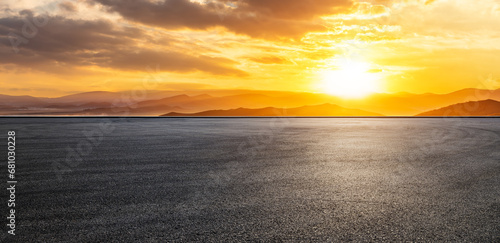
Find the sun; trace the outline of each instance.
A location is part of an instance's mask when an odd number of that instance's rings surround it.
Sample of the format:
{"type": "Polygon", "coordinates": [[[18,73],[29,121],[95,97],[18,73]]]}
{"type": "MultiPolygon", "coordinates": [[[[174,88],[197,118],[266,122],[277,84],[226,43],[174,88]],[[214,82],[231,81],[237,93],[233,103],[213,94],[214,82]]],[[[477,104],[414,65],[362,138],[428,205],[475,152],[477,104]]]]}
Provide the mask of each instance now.
{"type": "Polygon", "coordinates": [[[371,71],[370,65],[368,63],[351,60],[343,59],[336,62],[336,69],[323,71],[321,75],[322,77],[320,88],[325,92],[333,95],[345,98],[362,98],[379,91],[379,75],[375,72],[371,71]]]}

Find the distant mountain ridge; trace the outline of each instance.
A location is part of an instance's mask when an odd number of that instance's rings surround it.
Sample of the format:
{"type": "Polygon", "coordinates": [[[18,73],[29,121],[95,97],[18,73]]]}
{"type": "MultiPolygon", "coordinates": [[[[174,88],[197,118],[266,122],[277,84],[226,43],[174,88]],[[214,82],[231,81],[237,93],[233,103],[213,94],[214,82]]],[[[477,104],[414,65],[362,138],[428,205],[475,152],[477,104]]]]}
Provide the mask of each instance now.
{"type": "Polygon", "coordinates": [[[311,106],[306,106],[295,108],[281,108],[269,107],[258,109],[252,109],[242,108],[226,110],[213,110],[196,113],[182,113],[172,112],[161,116],[176,117],[221,117],[244,116],[315,116],[382,116],[384,115],[355,109],[350,109],[331,104],[321,104],[323,105],[311,106]]]}
{"type": "Polygon", "coordinates": [[[471,101],[463,103],[456,104],[426,112],[418,114],[417,116],[444,116],[442,117],[451,116],[500,116],[500,102],[492,99],[487,100],[477,101],[471,101]]]}
{"type": "Polygon", "coordinates": [[[348,100],[322,93],[315,93],[280,91],[236,90],[206,90],[172,91],[151,90],[115,92],[97,91],[75,94],[54,98],[0,95],[0,115],[100,115],[123,116],[156,116],[172,112],[187,113],[197,113],[205,111],[238,109],[236,108],[259,109],[267,107],[291,107],[314,106],[325,104],[333,104],[350,109],[356,109],[372,113],[395,116],[410,116],[463,102],[485,100],[489,99],[500,101],[500,90],[465,89],[446,94],[414,94],[402,92],[392,94],[378,93],[359,100],[353,99],[348,100]]]}

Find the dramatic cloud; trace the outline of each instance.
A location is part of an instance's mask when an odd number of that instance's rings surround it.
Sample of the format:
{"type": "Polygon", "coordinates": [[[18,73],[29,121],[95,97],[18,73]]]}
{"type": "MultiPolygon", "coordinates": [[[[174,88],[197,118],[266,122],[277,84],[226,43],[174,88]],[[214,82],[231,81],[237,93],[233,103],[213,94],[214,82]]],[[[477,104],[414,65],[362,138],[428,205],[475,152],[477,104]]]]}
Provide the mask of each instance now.
{"type": "Polygon", "coordinates": [[[263,14],[279,18],[292,19],[310,19],[314,17],[327,15],[347,12],[348,8],[352,6],[353,2],[350,0],[290,0],[286,1],[278,0],[244,0],[240,1],[229,1],[235,3],[241,3],[242,9],[245,11],[253,12],[259,14],[263,14]]]}
{"type": "Polygon", "coordinates": [[[240,0],[80,0],[76,1],[58,0],[1,0],[0,5],[0,86],[13,94],[27,94],[26,86],[32,91],[52,95],[48,90],[56,88],[61,92],[72,93],[94,89],[105,90],[118,90],[131,89],[149,73],[147,67],[151,67],[162,84],[177,83],[179,88],[188,83],[196,83],[203,87],[304,91],[323,92],[317,84],[322,82],[325,72],[339,67],[343,60],[356,59],[377,75],[386,92],[450,92],[458,89],[477,86],[477,77],[491,75],[495,79],[500,77],[498,53],[500,44],[500,2],[496,0],[240,0]]]}
{"type": "Polygon", "coordinates": [[[76,12],[77,10],[77,8],[73,3],[69,2],[63,2],[59,4],[59,6],[62,10],[70,12],[76,12]]]}
{"type": "Polygon", "coordinates": [[[33,68],[41,67],[45,70],[47,65],[52,64],[59,66],[93,66],[114,68],[127,71],[145,71],[147,65],[159,66],[161,71],[182,72],[200,71],[220,75],[245,75],[244,72],[231,67],[235,62],[225,58],[217,58],[204,55],[192,55],[171,50],[166,46],[159,50],[152,50],[147,47],[137,45],[144,39],[154,39],[147,35],[145,31],[134,27],[119,27],[109,21],[101,20],[92,21],[67,19],[63,17],[33,16],[30,12],[26,12],[24,16],[5,18],[0,18],[0,64],[15,64],[21,66],[33,68]],[[42,19],[48,24],[37,27],[34,22],[27,25],[27,20],[42,19]]]}
{"type": "Polygon", "coordinates": [[[122,1],[118,0],[93,0],[107,7],[108,11],[118,13],[127,19],[148,25],[152,25],[170,29],[176,29],[187,28],[201,30],[205,30],[211,27],[222,26],[235,33],[244,34],[255,37],[273,38],[278,37],[299,37],[306,32],[326,30],[317,17],[337,13],[348,11],[352,5],[351,0],[293,0],[284,2],[276,0],[227,0],[213,1],[206,4],[184,0],[167,0],[163,1],[131,0],[122,1]]]}

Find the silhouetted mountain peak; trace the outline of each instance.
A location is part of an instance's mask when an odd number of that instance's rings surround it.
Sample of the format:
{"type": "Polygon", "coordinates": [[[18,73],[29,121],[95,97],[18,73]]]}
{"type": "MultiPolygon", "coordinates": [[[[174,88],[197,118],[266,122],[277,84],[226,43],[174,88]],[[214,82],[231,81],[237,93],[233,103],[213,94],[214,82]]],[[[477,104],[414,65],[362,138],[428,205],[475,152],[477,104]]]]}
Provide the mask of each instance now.
{"type": "Polygon", "coordinates": [[[471,101],[452,105],[438,109],[422,113],[416,116],[493,116],[500,113],[500,102],[492,99],[486,99],[488,100],[475,101],[471,101]]]}
{"type": "Polygon", "coordinates": [[[305,106],[294,108],[283,108],[269,107],[257,109],[240,108],[225,110],[212,110],[196,113],[182,113],[172,112],[161,116],[177,117],[179,116],[190,117],[211,117],[209,116],[218,117],[245,116],[383,116],[380,114],[354,109],[350,109],[331,104],[320,104],[322,105],[309,106],[305,106]]]}

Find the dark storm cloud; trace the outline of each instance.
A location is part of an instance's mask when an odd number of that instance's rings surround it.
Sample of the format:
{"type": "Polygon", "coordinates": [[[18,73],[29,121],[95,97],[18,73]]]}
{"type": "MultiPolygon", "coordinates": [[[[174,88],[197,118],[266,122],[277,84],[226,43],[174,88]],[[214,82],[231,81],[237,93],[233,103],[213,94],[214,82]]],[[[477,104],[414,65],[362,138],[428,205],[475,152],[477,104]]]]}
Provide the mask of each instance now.
{"type": "Polygon", "coordinates": [[[311,20],[319,16],[347,11],[352,5],[352,0],[291,0],[287,1],[277,0],[225,0],[213,1],[205,5],[185,0],[168,0],[156,2],[145,0],[88,0],[92,2],[97,2],[106,7],[108,11],[118,13],[127,19],[148,25],[152,25],[170,29],[188,28],[202,30],[216,26],[222,26],[235,33],[244,34],[255,37],[271,38],[276,37],[298,37],[307,32],[313,31],[324,30],[324,26],[311,20]]]}
{"type": "Polygon", "coordinates": [[[32,12],[26,11],[23,16],[0,18],[0,64],[12,64],[37,69],[56,71],[58,69],[49,67],[67,67],[87,65],[94,65],[124,70],[145,71],[147,65],[159,66],[162,71],[188,72],[197,70],[213,74],[228,75],[242,75],[246,73],[231,67],[235,63],[229,59],[219,58],[213,58],[201,55],[192,55],[175,51],[157,50],[153,51],[145,47],[137,47],[137,42],[146,43],[150,37],[142,29],[131,27],[119,27],[109,21],[101,20],[88,21],[84,20],[74,20],[61,17],[46,17],[36,16],[36,18],[45,19],[47,24],[38,26],[34,24],[32,12]],[[24,40],[13,49],[13,40],[24,40]]]}

